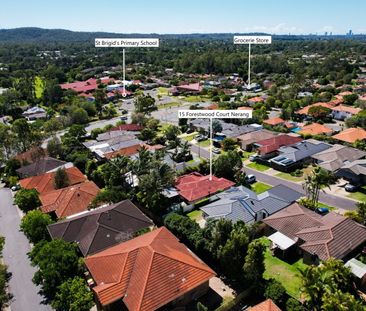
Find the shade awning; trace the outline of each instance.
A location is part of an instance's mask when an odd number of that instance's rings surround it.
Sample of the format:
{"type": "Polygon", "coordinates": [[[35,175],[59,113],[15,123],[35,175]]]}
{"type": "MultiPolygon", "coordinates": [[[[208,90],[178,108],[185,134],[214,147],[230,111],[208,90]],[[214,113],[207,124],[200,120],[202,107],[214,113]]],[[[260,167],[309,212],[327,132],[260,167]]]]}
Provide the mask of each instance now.
{"type": "Polygon", "coordinates": [[[289,248],[296,243],[296,242],[280,232],[277,232],[268,237],[276,246],[282,250],[285,250],[289,248]]]}

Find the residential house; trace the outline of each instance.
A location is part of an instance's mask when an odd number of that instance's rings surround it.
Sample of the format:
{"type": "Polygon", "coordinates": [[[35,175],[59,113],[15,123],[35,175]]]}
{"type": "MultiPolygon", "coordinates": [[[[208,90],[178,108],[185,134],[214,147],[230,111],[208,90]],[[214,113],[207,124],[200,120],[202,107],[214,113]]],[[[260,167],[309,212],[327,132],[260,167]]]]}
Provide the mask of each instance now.
{"type": "Polygon", "coordinates": [[[298,250],[303,256],[305,262],[314,264],[321,260],[326,260],[330,258],[345,259],[359,251],[366,241],[366,227],[363,226],[349,218],[333,212],[331,212],[324,216],[321,216],[311,210],[301,206],[297,202],[263,220],[265,224],[279,233],[272,239],[272,236],[269,237],[272,241],[274,246],[279,248],[284,251],[294,245],[298,246],[298,250]],[[292,243],[288,243],[288,239],[292,240],[292,243]]]}
{"type": "MultiPolygon", "coordinates": [[[[26,178],[19,181],[20,186],[25,189],[35,189],[41,194],[49,192],[55,190],[55,172],[45,173],[41,175],[26,178]]],[[[82,183],[87,179],[83,173],[76,167],[65,168],[65,171],[68,179],[68,183],[70,186],[82,183]]]]}
{"type": "Polygon", "coordinates": [[[350,182],[355,185],[365,185],[366,183],[366,160],[364,159],[359,159],[361,160],[356,160],[345,164],[337,171],[336,175],[350,182]]]}
{"type": "Polygon", "coordinates": [[[309,109],[313,107],[318,106],[324,107],[330,109],[334,106],[329,103],[322,102],[318,102],[304,107],[296,112],[297,114],[302,115],[309,115],[309,109]]]}
{"type": "Polygon", "coordinates": [[[288,134],[284,134],[282,135],[278,135],[268,139],[260,140],[254,143],[253,146],[254,151],[258,151],[257,152],[260,158],[264,159],[268,159],[275,156],[279,153],[278,149],[284,146],[292,145],[299,142],[303,141],[302,137],[287,135],[288,134]]]}
{"type": "Polygon", "coordinates": [[[346,164],[352,163],[354,161],[362,159],[366,157],[366,152],[362,151],[358,149],[345,146],[339,144],[335,144],[330,148],[315,154],[311,156],[315,163],[322,168],[332,172],[335,172],[341,168],[346,164]]]}
{"type": "Polygon", "coordinates": [[[258,97],[254,97],[247,100],[247,102],[249,106],[253,106],[258,103],[262,103],[264,102],[264,98],[260,96],[256,96],[258,97]]]}
{"type": "Polygon", "coordinates": [[[182,93],[195,94],[197,94],[201,92],[203,88],[202,87],[200,84],[201,83],[196,82],[198,83],[184,84],[173,87],[170,89],[170,93],[173,95],[178,95],[182,93]]]}
{"type": "Polygon", "coordinates": [[[118,131],[135,132],[140,132],[143,128],[143,126],[136,124],[122,124],[112,128],[110,131],[118,131]]]}
{"type": "Polygon", "coordinates": [[[268,299],[254,306],[246,310],[250,311],[281,311],[281,309],[270,299],[268,299]]]}
{"type": "Polygon", "coordinates": [[[153,229],[154,224],[146,215],[142,213],[138,207],[133,204],[130,200],[125,200],[108,206],[104,206],[90,211],[83,212],[78,215],[70,216],[66,219],[50,225],[47,228],[52,239],[62,239],[68,242],[76,242],[83,256],[85,256],[98,252],[135,237],[137,233],[143,230],[149,230],[153,229]]]}
{"type": "Polygon", "coordinates": [[[89,281],[98,301],[98,308],[105,310],[152,311],[164,308],[170,310],[183,306],[207,293],[210,279],[215,276],[215,272],[211,269],[183,244],[164,226],[155,230],[109,248],[103,251],[87,257],[85,263],[92,279],[89,281]]]}
{"type": "Polygon", "coordinates": [[[330,128],[322,124],[316,123],[311,123],[311,124],[303,126],[299,132],[297,132],[298,134],[307,135],[331,135],[333,132],[334,131],[330,128]]]}
{"type": "Polygon", "coordinates": [[[206,220],[225,219],[233,222],[242,221],[247,224],[251,224],[255,222],[260,221],[286,207],[300,198],[302,194],[283,185],[278,185],[258,195],[249,189],[243,186],[233,187],[216,195],[217,200],[199,209],[203,212],[203,218],[206,220]]]}
{"type": "Polygon", "coordinates": [[[175,188],[178,190],[179,194],[186,202],[191,203],[196,202],[202,199],[209,197],[214,194],[220,191],[226,190],[235,185],[236,184],[224,178],[218,178],[213,175],[211,180],[209,175],[205,176],[195,172],[192,173],[188,174],[178,177],[175,184],[175,188]]]}
{"type": "Polygon", "coordinates": [[[352,144],[359,140],[360,141],[362,141],[366,139],[366,130],[365,130],[361,128],[349,128],[333,136],[332,137],[337,140],[348,143],[352,144]]]}
{"type": "Polygon", "coordinates": [[[16,155],[14,158],[21,162],[23,165],[27,165],[36,161],[46,156],[47,155],[47,151],[41,147],[37,146],[36,146],[22,153],[16,155]]]}
{"type": "MultiPolygon", "coordinates": [[[[216,133],[226,137],[235,138],[241,135],[259,130],[263,127],[262,126],[257,124],[243,125],[237,125],[232,123],[228,123],[218,119],[216,121],[221,125],[222,129],[220,133],[216,133]]],[[[202,132],[208,134],[210,130],[210,123],[209,119],[195,119],[190,121],[190,126],[192,130],[202,132]]]]}
{"type": "Polygon", "coordinates": [[[237,138],[241,147],[241,149],[249,151],[252,149],[254,143],[260,140],[269,139],[274,137],[278,134],[271,131],[264,129],[260,129],[262,130],[255,131],[238,136],[237,138]]]}
{"type": "Polygon", "coordinates": [[[280,154],[276,157],[269,160],[270,164],[274,168],[278,170],[287,172],[299,167],[300,167],[305,163],[310,162],[311,156],[317,153],[325,150],[331,148],[331,145],[323,142],[312,139],[309,139],[292,145],[278,148],[280,154]]]}
{"type": "Polygon", "coordinates": [[[30,121],[41,119],[45,119],[47,116],[46,110],[40,107],[36,106],[31,108],[30,108],[22,113],[22,116],[26,118],[29,122],[30,121]]]}
{"type": "Polygon", "coordinates": [[[41,175],[45,173],[52,172],[60,168],[69,168],[73,166],[72,162],[67,162],[63,161],[50,157],[45,157],[40,159],[39,159],[32,163],[28,165],[23,166],[15,171],[21,176],[19,177],[23,178],[41,175]]]}
{"type": "MultiPolygon", "coordinates": [[[[76,81],[76,82],[60,84],[60,87],[65,90],[66,89],[72,90],[78,93],[89,93],[95,91],[98,87],[98,80],[94,78],[91,78],[85,81],[76,81]]],[[[114,79],[112,78],[107,77],[103,77],[99,79],[100,83],[103,84],[107,85],[109,83],[114,81],[114,79]]]]}
{"type": "Polygon", "coordinates": [[[332,113],[331,111],[332,118],[336,119],[337,120],[344,120],[357,114],[363,110],[360,108],[359,108],[343,105],[342,104],[338,106],[332,108],[332,113]]]}
{"type": "Polygon", "coordinates": [[[90,204],[99,192],[100,190],[94,182],[90,181],[86,181],[86,182],[55,190],[44,193],[42,193],[39,197],[42,204],[41,209],[43,213],[51,214],[49,213],[55,214],[58,219],[66,217],[86,211],[89,207],[90,204]]]}
{"type": "Polygon", "coordinates": [[[289,129],[294,128],[296,124],[286,121],[279,117],[273,117],[275,118],[270,118],[266,120],[263,121],[263,124],[268,126],[271,127],[280,126],[285,127],[289,129]]]}

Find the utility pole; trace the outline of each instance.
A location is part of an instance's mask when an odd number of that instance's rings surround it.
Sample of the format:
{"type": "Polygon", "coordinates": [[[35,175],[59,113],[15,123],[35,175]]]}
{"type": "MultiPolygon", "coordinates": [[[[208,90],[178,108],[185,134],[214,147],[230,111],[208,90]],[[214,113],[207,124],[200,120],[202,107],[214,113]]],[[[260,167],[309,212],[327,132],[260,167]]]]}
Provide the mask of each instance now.
{"type": "Polygon", "coordinates": [[[212,135],[212,118],[210,118],[210,175],[209,179],[211,182],[212,178],[212,151],[213,147],[212,142],[213,144],[212,135]]]}
{"type": "Polygon", "coordinates": [[[250,88],[251,80],[251,45],[249,42],[249,49],[248,64],[248,85],[250,88]]]}

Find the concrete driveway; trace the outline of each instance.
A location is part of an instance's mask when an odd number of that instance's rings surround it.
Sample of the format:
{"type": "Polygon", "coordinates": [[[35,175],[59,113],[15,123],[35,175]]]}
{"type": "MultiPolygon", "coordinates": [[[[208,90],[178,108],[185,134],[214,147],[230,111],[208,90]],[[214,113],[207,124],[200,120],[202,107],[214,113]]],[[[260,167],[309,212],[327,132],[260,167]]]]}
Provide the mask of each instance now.
{"type": "Polygon", "coordinates": [[[9,283],[9,289],[14,297],[10,305],[11,311],[44,311],[53,310],[50,306],[41,304],[42,298],[38,293],[39,288],[34,285],[32,281],[33,276],[36,270],[31,264],[28,258],[27,253],[31,250],[30,245],[27,239],[21,231],[19,231],[20,217],[17,207],[13,205],[13,199],[10,189],[0,187],[0,235],[5,237],[5,246],[3,252],[3,258],[8,268],[8,272],[13,273],[9,283]]]}

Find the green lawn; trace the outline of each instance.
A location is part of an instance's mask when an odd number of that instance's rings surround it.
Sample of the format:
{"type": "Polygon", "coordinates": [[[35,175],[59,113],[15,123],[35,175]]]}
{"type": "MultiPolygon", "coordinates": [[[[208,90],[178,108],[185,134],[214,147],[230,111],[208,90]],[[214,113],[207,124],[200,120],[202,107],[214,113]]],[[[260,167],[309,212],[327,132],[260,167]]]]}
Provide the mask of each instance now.
{"type": "Polygon", "coordinates": [[[164,87],[159,87],[158,90],[158,95],[163,96],[167,96],[169,93],[169,89],[164,87]]]}
{"type": "Polygon", "coordinates": [[[169,102],[171,103],[160,104],[158,105],[158,109],[165,109],[173,107],[179,107],[180,105],[180,103],[176,102],[169,102]]]}
{"type": "Polygon", "coordinates": [[[197,132],[194,132],[194,133],[187,135],[183,136],[179,136],[184,140],[189,141],[192,141],[194,139],[197,134],[197,132]]]}
{"type": "Polygon", "coordinates": [[[257,163],[256,162],[252,162],[254,163],[251,163],[247,165],[246,166],[253,169],[260,171],[265,171],[269,169],[270,169],[270,167],[266,165],[257,163]]]}
{"type": "Polygon", "coordinates": [[[245,160],[247,159],[252,155],[256,153],[254,152],[242,151],[244,152],[241,154],[243,154],[242,159],[245,160]]]}
{"type": "Polygon", "coordinates": [[[191,219],[191,220],[196,221],[201,219],[202,217],[202,211],[200,210],[196,210],[192,211],[186,215],[191,219]]]}
{"type": "Polygon", "coordinates": [[[366,201],[366,187],[364,187],[360,190],[362,191],[353,192],[355,193],[350,193],[346,196],[348,197],[359,201],[366,201]]]}
{"type": "Polygon", "coordinates": [[[251,185],[251,191],[252,189],[255,193],[259,194],[268,190],[272,188],[273,187],[264,183],[258,182],[255,183],[251,185]]]}
{"type": "Polygon", "coordinates": [[[44,83],[40,76],[36,76],[34,81],[35,95],[37,99],[41,98],[43,94],[44,88],[44,83]]]}
{"type": "Polygon", "coordinates": [[[184,100],[188,102],[204,102],[208,100],[208,99],[202,96],[192,96],[194,95],[190,96],[184,97],[184,100]]]}
{"type": "Polygon", "coordinates": [[[265,265],[266,269],[264,273],[264,278],[266,279],[273,278],[279,281],[285,288],[288,294],[299,299],[301,295],[301,277],[299,269],[304,269],[306,266],[301,259],[292,264],[287,263],[276,257],[272,255],[269,248],[270,242],[267,238],[262,238],[265,242],[268,247],[265,254],[265,265]]]}
{"type": "Polygon", "coordinates": [[[275,175],[275,176],[283,179],[295,182],[303,181],[305,179],[302,177],[298,177],[290,175],[292,174],[282,172],[275,175]]]}
{"type": "Polygon", "coordinates": [[[210,139],[207,139],[207,140],[199,142],[198,145],[201,147],[209,147],[210,145],[210,139]]]}

